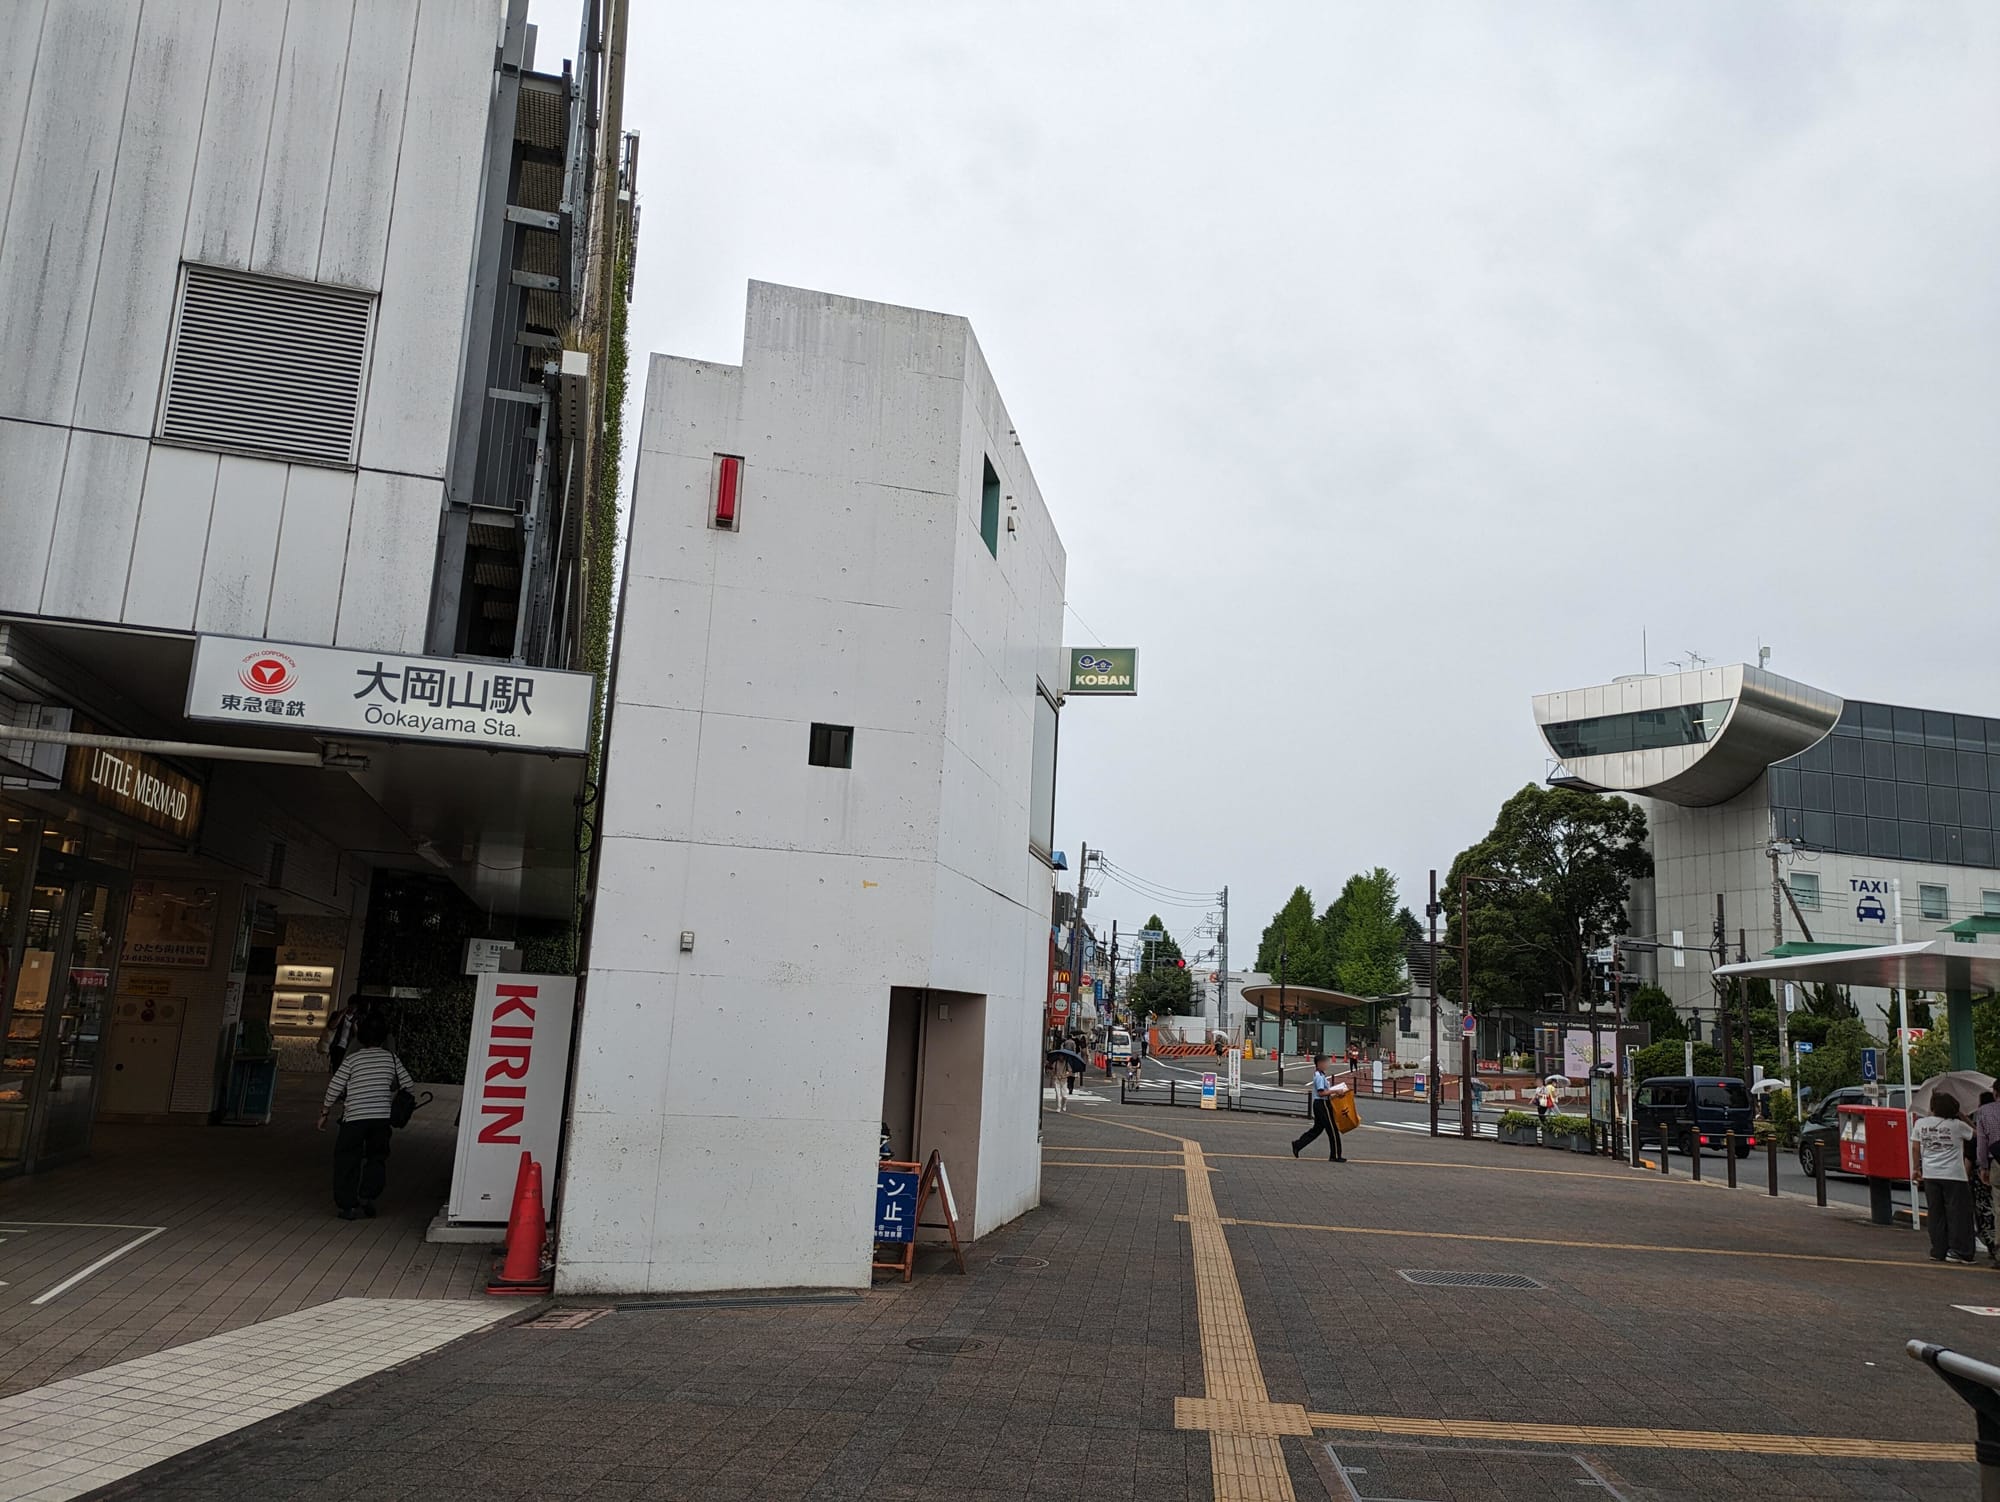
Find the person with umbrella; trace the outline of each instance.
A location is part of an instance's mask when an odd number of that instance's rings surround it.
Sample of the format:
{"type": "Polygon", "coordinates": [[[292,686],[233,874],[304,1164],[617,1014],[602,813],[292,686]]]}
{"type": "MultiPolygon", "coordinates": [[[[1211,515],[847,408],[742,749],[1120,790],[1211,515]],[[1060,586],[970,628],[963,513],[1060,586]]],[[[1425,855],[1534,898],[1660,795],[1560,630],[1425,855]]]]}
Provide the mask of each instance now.
{"type": "Polygon", "coordinates": [[[1084,1055],[1068,1046],[1050,1050],[1046,1057],[1046,1065],[1056,1097],[1057,1112],[1066,1112],[1066,1097],[1074,1091],[1077,1082],[1088,1065],[1084,1055]]]}

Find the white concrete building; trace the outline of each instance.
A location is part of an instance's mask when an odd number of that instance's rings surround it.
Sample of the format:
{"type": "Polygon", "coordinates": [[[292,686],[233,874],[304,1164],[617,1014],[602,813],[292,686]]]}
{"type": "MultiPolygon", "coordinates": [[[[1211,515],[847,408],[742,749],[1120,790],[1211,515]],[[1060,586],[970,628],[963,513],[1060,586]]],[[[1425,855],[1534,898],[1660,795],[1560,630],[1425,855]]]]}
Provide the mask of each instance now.
{"type": "Polygon", "coordinates": [[[1064,552],[971,327],[960,318],[752,282],[740,366],[654,355],[648,376],[613,688],[605,816],[563,1190],[558,1289],[571,1292],[866,1284],[879,1129],[886,1122],[897,1157],[943,1154],[965,1232],[978,1237],[1037,1204],[1042,1019],[1049,985],[1056,705],[1063,683],[1064,552]]]}
{"type": "MultiPolygon", "coordinates": [[[[1678,1005],[1713,1025],[1716,1003],[1711,982],[1718,898],[1728,956],[1801,953],[1811,946],[1885,945],[1894,937],[1896,885],[1906,939],[1933,940],[1955,924],[1969,941],[1983,919],[2000,917],[2000,718],[1848,700],[1747,664],[1622,679],[1609,685],[1535,697],[1537,727],[1561,764],[1556,781],[1628,795],[1646,811],[1656,874],[1632,892],[1632,936],[1664,947],[1627,951],[1627,970],[1662,986],[1678,1005]]],[[[1870,989],[1853,996],[1872,1028],[1888,1028],[1889,992],[1870,989]]]]}

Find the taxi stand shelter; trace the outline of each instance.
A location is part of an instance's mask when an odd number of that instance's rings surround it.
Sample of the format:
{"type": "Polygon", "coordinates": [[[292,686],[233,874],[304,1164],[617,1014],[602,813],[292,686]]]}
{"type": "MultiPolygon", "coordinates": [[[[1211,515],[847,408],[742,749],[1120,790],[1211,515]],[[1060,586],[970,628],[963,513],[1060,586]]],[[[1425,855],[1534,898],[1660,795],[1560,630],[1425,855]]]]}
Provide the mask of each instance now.
{"type": "Polygon", "coordinates": [[[2000,991],[2000,945],[1962,942],[1962,936],[1727,964],[1715,969],[1717,979],[1762,979],[1775,983],[1827,984],[1943,993],[1947,999],[1951,1067],[1955,1070],[1976,1068],[1971,1011],[1974,993],[2000,991]]]}

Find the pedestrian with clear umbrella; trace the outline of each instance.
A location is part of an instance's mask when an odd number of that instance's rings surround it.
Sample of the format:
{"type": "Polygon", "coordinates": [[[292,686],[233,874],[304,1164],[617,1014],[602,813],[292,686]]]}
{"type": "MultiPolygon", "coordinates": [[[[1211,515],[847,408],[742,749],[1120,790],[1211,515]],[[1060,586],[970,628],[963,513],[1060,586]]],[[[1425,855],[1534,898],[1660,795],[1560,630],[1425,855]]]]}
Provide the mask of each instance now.
{"type": "Polygon", "coordinates": [[[1332,1101],[1334,1090],[1333,1082],[1326,1071],[1330,1056],[1325,1054],[1315,1054],[1314,1071],[1310,1088],[1310,1108],[1313,1124],[1307,1132],[1291,1143],[1294,1158],[1299,1156],[1303,1148],[1324,1133],[1329,1137],[1330,1161],[1345,1162],[1341,1134],[1333,1116],[1332,1101]]]}

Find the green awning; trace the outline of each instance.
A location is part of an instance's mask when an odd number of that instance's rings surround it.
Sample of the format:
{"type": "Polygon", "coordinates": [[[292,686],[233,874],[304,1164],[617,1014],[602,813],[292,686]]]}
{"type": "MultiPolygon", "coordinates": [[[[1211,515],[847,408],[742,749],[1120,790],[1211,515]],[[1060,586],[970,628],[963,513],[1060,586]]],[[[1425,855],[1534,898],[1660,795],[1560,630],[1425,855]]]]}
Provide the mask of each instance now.
{"type": "Polygon", "coordinates": [[[1783,959],[1843,952],[1875,946],[1846,943],[1799,942],[1786,943],[1763,951],[1767,957],[1783,959]]]}
{"type": "Polygon", "coordinates": [[[1976,941],[1979,936],[2000,934],[2000,916],[1974,915],[1947,926],[1941,931],[1955,936],[1961,941],[1976,941]]]}

